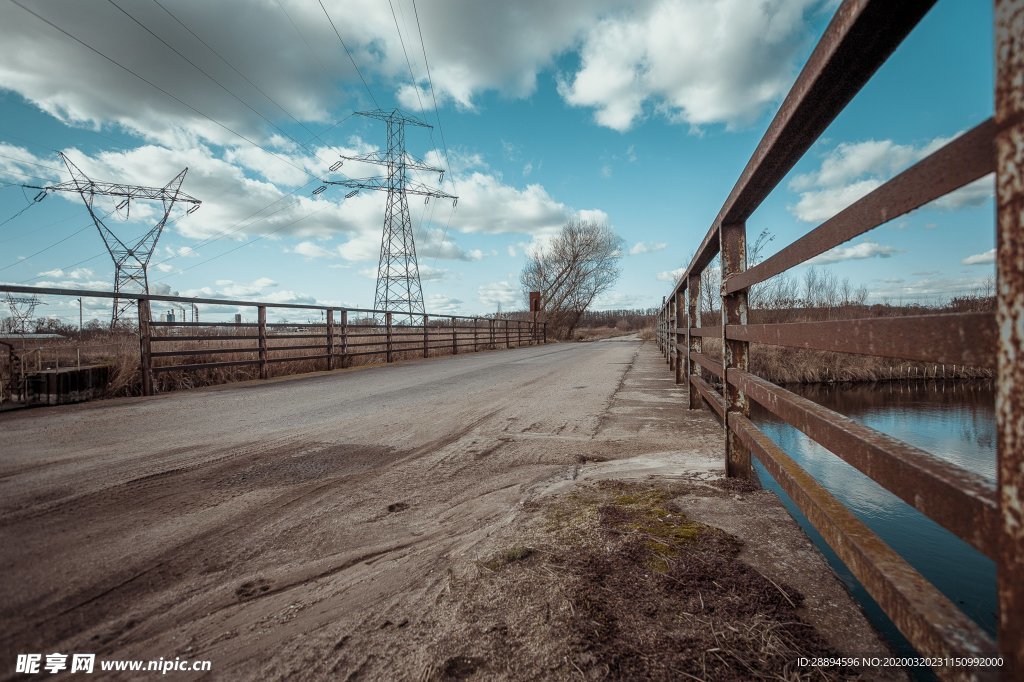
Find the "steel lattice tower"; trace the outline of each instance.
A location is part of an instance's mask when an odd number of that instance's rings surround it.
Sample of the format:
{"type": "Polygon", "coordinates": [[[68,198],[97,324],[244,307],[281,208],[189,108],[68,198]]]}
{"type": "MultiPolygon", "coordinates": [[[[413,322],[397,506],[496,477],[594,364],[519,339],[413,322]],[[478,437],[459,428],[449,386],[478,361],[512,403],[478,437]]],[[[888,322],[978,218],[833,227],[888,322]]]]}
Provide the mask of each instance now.
{"type": "MultiPolygon", "coordinates": [[[[163,229],[176,202],[192,204],[187,213],[195,212],[201,201],[179,190],[188,171],[187,167],[162,188],[157,188],[91,181],[65,154],[59,153],[72,177],[71,181],[45,187],[33,187],[43,191],[35,198],[39,202],[48,192],[61,191],[76,192],[81,196],[111,256],[115,266],[114,292],[118,295],[122,292],[149,293],[147,267],[163,229]],[[96,196],[123,197],[117,209],[126,208],[130,213],[130,202],[134,199],[158,200],[162,202],[163,214],[157,224],[135,242],[127,242],[118,237],[95,211],[94,200],[96,196]]],[[[116,327],[126,312],[136,305],[134,298],[124,300],[114,295],[111,328],[116,327]]]]}
{"type": "MultiPolygon", "coordinates": [[[[386,168],[386,176],[325,182],[327,184],[344,186],[354,189],[346,197],[350,197],[362,189],[387,191],[387,197],[374,302],[374,309],[407,313],[411,324],[413,315],[425,314],[422,289],[407,195],[423,195],[428,202],[431,197],[457,201],[458,197],[409,179],[408,170],[436,172],[443,181],[443,169],[430,166],[409,156],[405,148],[405,126],[410,125],[427,128],[433,127],[414,117],[395,109],[390,111],[378,110],[355,113],[386,122],[387,131],[387,146],[384,155],[376,152],[359,156],[341,156],[343,160],[355,161],[379,165],[386,168]]],[[[330,170],[335,170],[343,164],[339,161],[330,170]]],[[[319,188],[316,193],[322,192],[324,188],[319,188]]]]}
{"type": "Polygon", "coordinates": [[[32,317],[37,306],[41,304],[45,305],[36,296],[28,297],[20,297],[12,296],[9,292],[5,294],[5,298],[12,315],[13,325],[20,328],[22,333],[26,333],[26,324],[32,317]]]}

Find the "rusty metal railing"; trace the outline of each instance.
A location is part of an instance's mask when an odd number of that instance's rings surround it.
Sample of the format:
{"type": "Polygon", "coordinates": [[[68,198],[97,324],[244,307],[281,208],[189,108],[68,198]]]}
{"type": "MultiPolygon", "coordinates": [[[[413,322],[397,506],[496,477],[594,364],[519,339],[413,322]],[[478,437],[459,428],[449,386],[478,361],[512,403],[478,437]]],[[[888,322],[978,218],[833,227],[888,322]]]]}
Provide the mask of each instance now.
{"type": "Polygon", "coordinates": [[[885,0],[847,0],[842,3],[680,279],[665,300],[657,321],[657,340],[678,382],[687,384],[690,409],[707,405],[725,423],[725,463],[728,476],[752,477],[751,454],[759,460],[914,647],[924,656],[944,658],[936,674],[951,679],[1000,676],[1014,680],[1024,673],[1024,417],[1024,86],[1024,2],[996,0],[996,113],[759,264],[746,267],[746,221],[932,6],[935,0],[892,2],[885,0]],[[997,314],[954,313],[912,317],[748,325],[747,297],[749,288],[994,171],[997,185],[997,314]],[[998,485],[979,476],[847,418],[749,372],[750,343],[993,368],[997,375],[998,485]],[[997,643],[775,444],[749,418],[750,399],[787,422],[995,561],[998,575],[999,639],[997,643]],[[701,326],[701,276],[717,254],[721,264],[721,321],[713,327],[701,326]],[[996,654],[1004,656],[1000,671],[958,665],[958,658],[996,654]],[[711,357],[702,346],[706,336],[721,340],[721,360],[711,357]]]}
{"type": "Polygon", "coordinates": [[[52,288],[22,287],[0,285],[0,291],[37,295],[132,299],[137,301],[139,350],[142,395],[154,395],[154,375],[169,372],[190,372],[238,367],[258,367],[260,379],[269,378],[272,363],[321,363],[324,370],[348,366],[355,357],[377,356],[389,363],[400,359],[502,348],[507,349],[547,343],[546,323],[536,311],[527,319],[491,318],[450,315],[431,315],[358,308],[153,295],[52,288]],[[152,302],[219,305],[255,309],[256,321],[238,322],[197,322],[159,321],[152,319],[152,302]],[[311,311],[322,316],[322,321],[267,323],[268,309],[311,311]]]}

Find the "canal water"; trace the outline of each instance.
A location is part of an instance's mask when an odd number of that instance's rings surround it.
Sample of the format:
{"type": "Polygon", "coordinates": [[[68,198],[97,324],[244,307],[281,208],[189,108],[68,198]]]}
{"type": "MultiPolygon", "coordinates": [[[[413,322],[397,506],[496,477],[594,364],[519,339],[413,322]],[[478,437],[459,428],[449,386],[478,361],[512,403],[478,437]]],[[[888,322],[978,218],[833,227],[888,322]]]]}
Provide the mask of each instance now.
{"type": "MultiPolygon", "coordinates": [[[[752,419],[786,452],[986,631],[994,636],[997,628],[995,563],[796,430],[753,403],[752,419]]],[[[907,383],[900,382],[789,387],[797,393],[875,429],[916,446],[994,482],[996,475],[996,432],[993,385],[989,382],[920,381],[907,383]]],[[[862,606],[866,614],[899,655],[912,655],[913,651],[877,605],[755,459],[757,471],[763,486],[776,492],[862,606]]]]}

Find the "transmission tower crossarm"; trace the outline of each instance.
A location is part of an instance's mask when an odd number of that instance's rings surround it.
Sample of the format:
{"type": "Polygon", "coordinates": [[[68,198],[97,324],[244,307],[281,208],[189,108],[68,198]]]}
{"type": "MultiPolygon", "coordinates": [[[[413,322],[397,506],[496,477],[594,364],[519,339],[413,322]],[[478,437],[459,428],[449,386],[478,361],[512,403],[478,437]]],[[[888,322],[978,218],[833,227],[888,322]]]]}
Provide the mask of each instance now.
{"type": "MultiPolygon", "coordinates": [[[[358,156],[340,155],[341,158],[347,161],[353,161],[373,164],[376,165],[387,165],[392,162],[384,155],[379,152],[372,152],[358,156]]],[[[418,170],[439,173],[443,173],[445,169],[428,165],[426,163],[408,156],[404,163],[406,170],[418,170]]]]}
{"type": "Polygon", "coordinates": [[[388,121],[427,128],[433,128],[433,126],[418,118],[397,109],[389,110],[376,109],[378,110],[354,112],[358,115],[373,118],[387,122],[388,121]]]}
{"type": "MultiPolygon", "coordinates": [[[[335,181],[324,180],[324,184],[341,186],[363,190],[388,190],[388,179],[384,177],[371,177],[373,178],[351,179],[335,181]]],[[[433,198],[457,200],[457,196],[415,181],[407,180],[404,185],[404,190],[406,194],[426,196],[433,198]]]]}
{"type": "Polygon", "coordinates": [[[155,200],[172,199],[177,202],[189,203],[197,205],[203,203],[199,199],[179,190],[169,192],[166,188],[157,188],[141,186],[132,186],[115,183],[90,181],[80,184],[70,181],[47,186],[23,185],[27,188],[42,190],[48,192],[68,191],[73,192],[83,191],[97,195],[122,197],[132,199],[142,199],[155,200]]]}

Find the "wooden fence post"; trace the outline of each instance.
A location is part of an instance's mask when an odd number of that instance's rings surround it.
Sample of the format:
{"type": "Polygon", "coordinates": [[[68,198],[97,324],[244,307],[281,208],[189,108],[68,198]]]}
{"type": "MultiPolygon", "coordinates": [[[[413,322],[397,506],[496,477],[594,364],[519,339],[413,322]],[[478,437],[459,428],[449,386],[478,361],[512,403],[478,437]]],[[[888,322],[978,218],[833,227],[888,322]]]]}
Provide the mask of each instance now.
{"type": "Polygon", "coordinates": [[[542,329],[543,337],[543,343],[546,344],[547,342],[547,337],[546,333],[547,327],[547,323],[546,321],[542,323],[543,325],[542,329]]]}
{"type": "Polygon", "coordinates": [[[495,322],[495,318],[489,318],[489,344],[488,346],[489,350],[494,350],[496,345],[495,322]]]}
{"type": "Polygon", "coordinates": [[[332,308],[328,308],[326,312],[327,355],[327,368],[329,371],[334,369],[335,350],[334,329],[334,312],[332,308]]]}
{"type": "Polygon", "coordinates": [[[429,357],[429,316],[425,314],[422,316],[423,326],[423,358],[425,359],[429,357]]]}
{"type": "MultiPolygon", "coordinates": [[[[750,452],[730,426],[730,415],[749,416],[749,402],[746,394],[730,382],[730,370],[748,371],[748,342],[726,339],[727,325],[747,325],[747,290],[743,289],[727,295],[723,286],[722,291],[721,320],[723,359],[723,392],[726,408],[725,430],[726,440],[726,476],[753,479],[750,452]]],[[[720,231],[720,245],[722,280],[725,284],[731,276],[744,272],[746,265],[745,222],[722,224],[720,231]]]]}
{"type": "Polygon", "coordinates": [[[340,311],[341,337],[341,365],[343,369],[350,365],[350,359],[348,355],[348,309],[344,309],[340,311]]]}
{"type": "Polygon", "coordinates": [[[454,355],[458,353],[457,339],[457,320],[453,315],[451,319],[452,327],[452,354],[454,355]]]}
{"type": "Polygon", "coordinates": [[[516,320],[517,324],[517,348],[522,347],[522,320],[516,320]]]}
{"type": "Polygon", "coordinates": [[[473,347],[474,353],[478,351],[478,318],[474,317],[473,320],[473,341],[474,345],[473,347]]]}
{"type": "Polygon", "coordinates": [[[258,342],[259,354],[259,371],[260,379],[268,379],[268,353],[266,323],[266,306],[261,304],[258,308],[258,334],[259,338],[258,342]]]}
{"type": "Polygon", "coordinates": [[[151,307],[149,298],[140,298],[137,303],[140,339],[140,364],[142,391],[143,396],[153,396],[153,379],[151,349],[151,307]]]}
{"type": "Polygon", "coordinates": [[[504,322],[505,342],[506,350],[511,348],[510,342],[509,320],[505,318],[504,322]]]}
{"type": "Polygon", "coordinates": [[[391,364],[393,355],[392,348],[392,335],[393,331],[392,329],[393,315],[390,311],[385,313],[386,335],[386,362],[391,364]]]}

